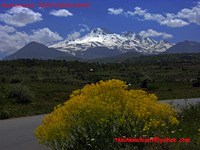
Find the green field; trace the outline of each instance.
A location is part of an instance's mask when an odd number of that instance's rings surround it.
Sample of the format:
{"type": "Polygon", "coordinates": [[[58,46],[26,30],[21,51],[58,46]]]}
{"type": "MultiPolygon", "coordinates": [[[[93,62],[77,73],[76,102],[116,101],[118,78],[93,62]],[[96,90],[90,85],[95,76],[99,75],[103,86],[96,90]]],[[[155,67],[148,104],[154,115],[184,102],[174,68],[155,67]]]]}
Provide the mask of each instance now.
{"type": "Polygon", "coordinates": [[[101,80],[118,79],[125,81],[129,84],[129,89],[142,89],[150,93],[154,93],[158,98],[159,100],[192,98],[200,97],[200,59],[191,58],[191,54],[187,54],[188,57],[181,55],[178,58],[180,59],[175,59],[173,55],[164,55],[166,59],[160,59],[163,57],[157,56],[145,56],[147,57],[129,59],[124,62],[116,63],[106,63],[84,62],[70,62],[59,60],[35,60],[37,59],[26,60],[0,61],[0,115],[1,119],[6,118],[40,114],[51,112],[56,105],[61,104],[69,99],[70,94],[75,90],[83,87],[87,84],[95,83],[101,80]],[[22,90],[16,94],[17,89],[19,89],[22,88],[22,90]]]}

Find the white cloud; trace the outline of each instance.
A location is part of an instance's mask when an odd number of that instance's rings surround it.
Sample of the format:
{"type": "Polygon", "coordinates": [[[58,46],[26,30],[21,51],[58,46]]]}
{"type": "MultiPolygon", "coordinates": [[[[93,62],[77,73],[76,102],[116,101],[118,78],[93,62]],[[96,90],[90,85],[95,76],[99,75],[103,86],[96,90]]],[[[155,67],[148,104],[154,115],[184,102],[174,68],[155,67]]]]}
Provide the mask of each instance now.
{"type": "Polygon", "coordinates": [[[87,25],[83,24],[80,24],[78,25],[83,27],[84,28],[80,29],[80,32],[90,31],[90,29],[87,25]]]}
{"type": "Polygon", "coordinates": [[[62,40],[62,36],[61,38],[58,33],[52,31],[48,28],[39,29],[37,30],[33,30],[31,34],[28,34],[24,32],[20,32],[16,31],[16,29],[7,25],[4,26],[0,25],[0,52],[1,52],[11,53],[21,48],[28,43],[32,41],[34,41],[45,44],[49,42],[58,41],[58,40],[62,40]]]}
{"type": "Polygon", "coordinates": [[[22,27],[27,25],[28,24],[36,22],[42,20],[42,15],[39,13],[35,12],[28,8],[22,7],[14,7],[12,8],[5,13],[0,13],[0,20],[6,23],[7,24],[12,25],[18,27],[22,27]]]}
{"type": "Polygon", "coordinates": [[[90,29],[87,25],[83,24],[80,24],[78,25],[82,27],[79,31],[75,31],[69,34],[68,34],[66,39],[69,40],[73,40],[78,38],[82,35],[80,34],[86,31],[90,31],[90,29]]]}
{"type": "Polygon", "coordinates": [[[173,35],[171,34],[163,33],[163,38],[165,39],[169,38],[173,38],[173,35]]]}
{"type": "Polygon", "coordinates": [[[186,8],[182,9],[179,13],[178,11],[177,17],[179,18],[183,18],[188,19],[189,22],[198,24],[199,26],[200,24],[200,2],[198,2],[197,6],[196,6],[191,9],[186,8]]]}
{"type": "Polygon", "coordinates": [[[143,21],[146,20],[152,20],[156,21],[161,25],[167,25],[169,27],[180,27],[184,26],[189,25],[189,23],[181,19],[177,19],[175,15],[171,13],[166,13],[166,16],[165,16],[161,14],[152,14],[147,12],[147,10],[143,10],[139,7],[135,7],[135,11],[133,12],[130,11],[126,12],[126,15],[133,16],[137,16],[135,15],[142,16],[143,16],[143,19],[139,19],[143,21]]]}
{"type": "Polygon", "coordinates": [[[173,35],[162,32],[158,32],[152,29],[148,29],[147,31],[142,31],[138,34],[141,36],[146,37],[157,37],[162,36],[162,38],[167,39],[168,38],[172,38],[173,36],[173,35]]]}
{"type": "Polygon", "coordinates": [[[44,29],[34,30],[33,29],[33,34],[31,35],[29,35],[31,41],[34,41],[45,44],[49,42],[53,42],[55,41],[62,40],[63,38],[59,36],[59,34],[50,30],[49,28],[42,28],[44,29]]]}
{"type": "Polygon", "coordinates": [[[161,25],[167,25],[169,27],[182,27],[188,25],[189,25],[189,23],[184,21],[180,19],[167,19],[160,22],[161,25]]]}
{"type": "Polygon", "coordinates": [[[79,38],[81,34],[79,33],[81,32],[74,32],[72,33],[67,35],[67,40],[71,40],[79,38]]]}
{"type": "Polygon", "coordinates": [[[120,8],[116,9],[112,8],[109,8],[108,11],[109,14],[114,15],[118,15],[123,13],[123,9],[120,8]]]}
{"type": "MultiPolygon", "coordinates": [[[[129,16],[137,16],[141,17],[137,19],[140,21],[151,20],[156,21],[161,25],[165,25],[169,27],[181,27],[189,25],[191,23],[195,23],[198,25],[200,25],[200,2],[196,2],[197,5],[191,8],[192,9],[185,8],[176,13],[178,14],[171,13],[157,14],[150,13],[145,9],[144,11],[143,9],[139,7],[135,7],[134,9],[136,10],[132,11],[128,11],[123,13],[124,15],[129,16]]],[[[117,15],[122,14],[123,10],[124,9],[120,9],[110,8],[108,10],[110,15],[111,14],[117,15]]]]}
{"type": "Polygon", "coordinates": [[[3,31],[10,32],[14,32],[15,30],[15,28],[13,27],[11,27],[7,25],[4,26],[0,25],[0,32],[3,31]]]}
{"type": "Polygon", "coordinates": [[[141,16],[146,14],[146,11],[148,10],[143,10],[139,7],[135,7],[135,11],[134,12],[130,12],[129,10],[130,15],[136,15],[136,14],[141,16]]]}
{"type": "Polygon", "coordinates": [[[73,14],[67,10],[65,9],[61,9],[59,10],[55,11],[57,10],[52,10],[49,14],[56,16],[63,17],[73,16],[73,14]]]}

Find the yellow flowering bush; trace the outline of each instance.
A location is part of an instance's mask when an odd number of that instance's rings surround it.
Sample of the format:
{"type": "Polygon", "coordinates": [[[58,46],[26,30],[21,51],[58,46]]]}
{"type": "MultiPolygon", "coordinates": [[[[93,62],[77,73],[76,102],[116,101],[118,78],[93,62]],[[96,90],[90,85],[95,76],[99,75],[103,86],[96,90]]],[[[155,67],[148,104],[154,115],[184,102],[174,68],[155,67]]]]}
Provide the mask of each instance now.
{"type": "Polygon", "coordinates": [[[118,146],[114,141],[115,138],[119,138],[123,136],[137,138],[143,135],[153,136],[155,130],[170,125],[174,125],[179,123],[175,116],[176,116],[176,111],[169,105],[163,103],[159,104],[157,101],[157,97],[153,94],[148,94],[147,92],[140,90],[127,90],[127,86],[125,82],[115,79],[107,81],[101,81],[95,84],[87,85],[82,89],[74,91],[69,100],[64,103],[64,105],[58,105],[50,115],[46,116],[43,120],[43,124],[36,129],[35,134],[38,138],[40,143],[42,143],[54,149],[101,149],[105,148],[109,149],[118,146]]]}

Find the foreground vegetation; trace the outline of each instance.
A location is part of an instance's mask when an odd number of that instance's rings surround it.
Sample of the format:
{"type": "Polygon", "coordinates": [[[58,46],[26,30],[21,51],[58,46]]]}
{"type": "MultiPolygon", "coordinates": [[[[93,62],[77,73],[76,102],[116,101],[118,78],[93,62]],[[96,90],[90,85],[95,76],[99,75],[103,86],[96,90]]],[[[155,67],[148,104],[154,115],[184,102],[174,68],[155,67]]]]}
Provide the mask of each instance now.
{"type": "Polygon", "coordinates": [[[153,94],[149,94],[141,90],[126,90],[128,86],[122,81],[113,79],[105,82],[101,81],[95,85],[96,84],[87,85],[81,90],[74,91],[69,100],[63,105],[57,106],[51,114],[43,119],[43,124],[36,129],[35,134],[39,139],[39,143],[42,143],[56,150],[63,149],[112,149],[110,150],[125,149],[129,150],[134,149],[157,149],[161,150],[168,149],[174,150],[179,149],[193,149],[195,150],[200,148],[200,124],[199,120],[200,116],[200,105],[194,106],[189,106],[183,109],[181,113],[177,114],[175,110],[169,105],[162,103],[161,104],[157,103],[157,97],[153,94]],[[117,142],[116,138],[121,138],[121,137],[130,139],[129,137],[137,139],[141,138],[146,139],[157,137],[161,139],[173,139],[171,142],[163,142],[159,141],[147,142],[117,142]],[[181,139],[187,141],[183,143],[179,142],[174,142],[174,139],[178,140],[181,139]]]}
{"type": "MultiPolygon", "coordinates": [[[[51,114],[43,119],[43,125],[39,126],[35,133],[39,140],[39,142],[44,144],[56,150],[61,149],[116,149],[123,148],[123,145],[117,144],[112,141],[117,137],[124,136],[135,138],[138,138],[143,135],[147,136],[149,138],[155,136],[155,130],[165,131],[162,129],[179,123],[175,116],[176,116],[176,111],[169,105],[157,103],[157,97],[152,94],[148,94],[141,90],[127,90],[128,86],[122,81],[114,79],[105,82],[101,81],[96,84],[86,85],[83,89],[74,91],[70,98],[63,106],[61,105],[57,106],[51,114]]],[[[131,145],[138,145],[135,143],[131,145]]]]}
{"type": "Polygon", "coordinates": [[[164,59],[157,61],[149,56],[146,56],[152,58],[150,59],[145,58],[141,61],[136,62],[128,59],[129,62],[115,63],[94,63],[72,62],[52,60],[24,60],[0,61],[0,118],[2,119],[6,118],[40,114],[46,113],[50,113],[56,105],[63,103],[69,99],[69,95],[76,89],[80,89],[87,84],[95,83],[101,80],[118,79],[126,81],[128,85],[128,89],[142,89],[157,96],[159,100],[167,99],[190,98],[200,97],[200,59],[194,59],[190,57],[184,57],[180,59],[168,59],[164,59]]]}
{"type": "Polygon", "coordinates": [[[156,131],[155,132],[157,133],[157,137],[162,138],[164,138],[163,139],[167,137],[170,139],[177,139],[177,141],[180,139],[190,139],[186,142],[178,142],[172,143],[174,142],[162,143],[147,143],[144,147],[143,146],[144,150],[190,150],[188,149],[195,150],[199,150],[200,148],[200,121],[199,123],[200,115],[200,102],[198,105],[194,106],[187,106],[182,109],[182,111],[177,114],[177,119],[179,122],[178,126],[172,126],[166,129],[170,131],[162,136],[161,136],[160,132],[156,131]]]}

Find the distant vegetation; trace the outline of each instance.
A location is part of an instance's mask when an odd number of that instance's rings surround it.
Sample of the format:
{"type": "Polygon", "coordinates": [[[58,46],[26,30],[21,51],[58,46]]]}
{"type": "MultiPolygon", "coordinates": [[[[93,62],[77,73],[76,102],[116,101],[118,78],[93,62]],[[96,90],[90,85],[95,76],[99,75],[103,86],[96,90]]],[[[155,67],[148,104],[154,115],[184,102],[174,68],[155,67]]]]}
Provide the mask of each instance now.
{"type": "Polygon", "coordinates": [[[70,61],[70,62],[59,60],[38,60],[34,59],[5,61],[0,61],[0,118],[18,117],[19,116],[32,115],[51,112],[56,105],[61,104],[69,99],[69,95],[75,90],[83,87],[88,84],[97,82],[101,80],[118,79],[126,81],[129,86],[128,89],[142,89],[157,96],[159,100],[167,99],[188,98],[200,97],[200,54],[173,54],[169,55],[141,56],[116,63],[102,63],[70,61]],[[21,88],[20,92],[17,90],[21,88]]]}
{"type": "Polygon", "coordinates": [[[141,62],[146,63],[151,62],[177,62],[186,61],[199,62],[200,60],[200,53],[178,54],[166,54],[152,55],[143,55],[139,53],[133,52],[129,52],[116,56],[112,57],[102,58],[91,60],[88,61],[91,62],[108,63],[126,62],[129,63],[136,63],[141,62]]]}

